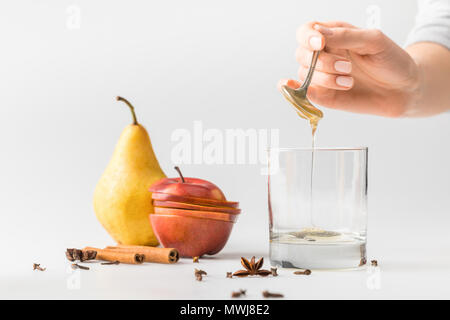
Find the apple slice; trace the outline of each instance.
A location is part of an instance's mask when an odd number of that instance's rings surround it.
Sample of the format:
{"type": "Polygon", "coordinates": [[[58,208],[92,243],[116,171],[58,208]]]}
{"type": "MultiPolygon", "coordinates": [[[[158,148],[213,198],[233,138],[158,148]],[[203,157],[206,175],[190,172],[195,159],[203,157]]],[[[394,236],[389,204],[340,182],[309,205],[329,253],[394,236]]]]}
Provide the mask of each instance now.
{"type": "Polygon", "coordinates": [[[241,209],[229,207],[218,207],[199,205],[187,203],[170,201],[164,201],[154,200],[152,204],[156,207],[171,208],[191,210],[206,211],[215,212],[219,212],[231,214],[240,214],[241,210],[241,209]]]}
{"type": "Polygon", "coordinates": [[[170,194],[156,192],[152,192],[152,199],[156,200],[165,201],[170,201],[187,203],[199,205],[218,207],[223,207],[238,208],[239,204],[238,202],[224,201],[220,201],[211,199],[197,198],[193,197],[181,196],[170,194]]]}
{"type": "Polygon", "coordinates": [[[172,215],[189,217],[205,219],[221,220],[223,221],[236,222],[238,215],[230,214],[215,212],[201,211],[189,210],[169,208],[155,207],[155,214],[168,215],[172,215]]]}

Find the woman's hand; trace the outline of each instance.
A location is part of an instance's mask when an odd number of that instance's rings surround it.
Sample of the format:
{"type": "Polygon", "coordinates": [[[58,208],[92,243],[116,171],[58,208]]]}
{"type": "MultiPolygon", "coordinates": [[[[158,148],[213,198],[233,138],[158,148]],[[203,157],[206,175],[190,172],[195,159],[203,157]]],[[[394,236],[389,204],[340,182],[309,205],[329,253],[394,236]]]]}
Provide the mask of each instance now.
{"type": "Polygon", "coordinates": [[[299,87],[306,76],[314,49],[321,51],[308,93],[310,100],[318,105],[347,111],[372,114],[391,117],[412,116],[416,111],[416,106],[421,94],[421,77],[418,66],[408,53],[396,44],[379,30],[360,29],[343,22],[329,22],[325,23],[311,22],[299,27],[297,34],[299,45],[296,54],[296,58],[300,65],[298,73],[300,82],[292,80],[280,80],[279,85],[287,85],[294,88],[299,87]]]}

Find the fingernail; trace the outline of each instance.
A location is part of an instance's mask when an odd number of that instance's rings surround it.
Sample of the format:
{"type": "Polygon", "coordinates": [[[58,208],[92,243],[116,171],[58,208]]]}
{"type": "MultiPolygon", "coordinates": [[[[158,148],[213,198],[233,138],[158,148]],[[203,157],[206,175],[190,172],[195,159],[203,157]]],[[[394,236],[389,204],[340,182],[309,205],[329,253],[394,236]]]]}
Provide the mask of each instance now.
{"type": "Polygon", "coordinates": [[[331,29],[318,24],[315,24],[314,27],[314,29],[320,32],[324,35],[328,36],[333,35],[333,31],[331,29]]]}
{"type": "Polygon", "coordinates": [[[288,80],[286,83],[287,86],[294,89],[298,89],[300,86],[300,84],[296,81],[292,80],[288,80]]]}
{"type": "Polygon", "coordinates": [[[320,50],[321,48],[322,43],[322,39],[319,37],[314,36],[309,39],[309,42],[313,50],[320,50]]]}
{"type": "Polygon", "coordinates": [[[352,87],[353,83],[353,78],[348,76],[338,76],[336,79],[337,86],[338,85],[344,87],[352,87]]]}
{"type": "Polygon", "coordinates": [[[350,62],[344,61],[336,61],[334,65],[335,70],[339,72],[346,73],[350,73],[352,69],[352,65],[350,62]]]}

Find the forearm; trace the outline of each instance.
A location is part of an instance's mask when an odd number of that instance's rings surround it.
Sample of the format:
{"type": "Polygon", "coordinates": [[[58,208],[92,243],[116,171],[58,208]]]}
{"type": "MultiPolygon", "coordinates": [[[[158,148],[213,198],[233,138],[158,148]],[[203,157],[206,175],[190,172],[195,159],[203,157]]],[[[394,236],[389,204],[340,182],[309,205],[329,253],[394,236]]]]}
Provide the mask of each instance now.
{"type": "Polygon", "coordinates": [[[423,42],[414,44],[408,47],[407,51],[416,63],[419,69],[419,79],[418,84],[411,99],[411,104],[408,109],[407,116],[414,117],[430,116],[450,110],[450,50],[438,44],[434,43],[423,42]]]}

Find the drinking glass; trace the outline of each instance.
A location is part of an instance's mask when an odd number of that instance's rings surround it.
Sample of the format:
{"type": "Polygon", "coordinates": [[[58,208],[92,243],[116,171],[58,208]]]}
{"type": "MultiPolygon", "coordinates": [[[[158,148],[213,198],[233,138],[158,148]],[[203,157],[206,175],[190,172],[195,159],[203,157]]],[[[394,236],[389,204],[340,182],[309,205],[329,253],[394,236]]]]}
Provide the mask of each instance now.
{"type": "Polygon", "coordinates": [[[270,242],[270,261],[273,266],[289,268],[325,269],[341,269],[358,268],[366,263],[367,198],[368,181],[367,176],[368,149],[364,147],[356,148],[285,148],[269,149],[269,163],[268,186],[270,242]]]}

